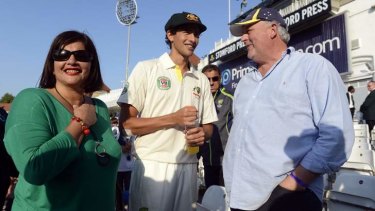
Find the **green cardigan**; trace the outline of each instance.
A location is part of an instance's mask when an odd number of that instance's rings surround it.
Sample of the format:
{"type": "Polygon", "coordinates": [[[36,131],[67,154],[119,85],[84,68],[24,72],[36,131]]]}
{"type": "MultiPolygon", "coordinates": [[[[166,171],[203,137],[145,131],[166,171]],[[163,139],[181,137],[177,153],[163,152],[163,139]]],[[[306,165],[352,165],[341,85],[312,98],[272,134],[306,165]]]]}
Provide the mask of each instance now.
{"type": "Polygon", "coordinates": [[[113,137],[110,125],[108,110],[105,104],[97,99],[93,99],[96,105],[97,120],[96,124],[90,127],[105,149],[110,156],[110,162],[106,167],[98,164],[95,152],[95,141],[93,135],[86,136],[78,149],[73,137],[64,130],[71,120],[72,114],[46,90],[37,88],[30,88],[20,92],[14,100],[6,123],[5,144],[7,149],[20,173],[18,182],[15,191],[15,198],[12,211],[25,211],[64,210],[70,211],[95,210],[101,211],[114,210],[115,204],[115,185],[117,170],[121,152],[119,144],[113,137]]]}

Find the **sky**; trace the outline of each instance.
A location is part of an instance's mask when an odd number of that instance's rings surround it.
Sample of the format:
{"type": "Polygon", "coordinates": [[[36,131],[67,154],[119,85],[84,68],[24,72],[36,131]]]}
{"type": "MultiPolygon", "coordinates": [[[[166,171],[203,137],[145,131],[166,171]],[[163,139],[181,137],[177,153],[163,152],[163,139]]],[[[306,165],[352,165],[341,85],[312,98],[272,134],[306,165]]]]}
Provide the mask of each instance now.
{"type": "MultiPolygon", "coordinates": [[[[128,27],[119,23],[115,14],[117,0],[0,0],[0,99],[6,92],[15,96],[23,89],[31,87],[37,87],[48,50],[53,39],[60,33],[67,30],[75,30],[87,33],[92,39],[98,51],[103,80],[112,89],[122,88],[122,82],[125,78],[125,73],[128,43],[128,27]]],[[[157,58],[162,54],[170,50],[164,41],[165,34],[164,25],[173,13],[185,11],[197,14],[208,29],[201,35],[199,44],[195,52],[197,56],[202,57],[214,49],[214,43],[221,39],[225,40],[229,37],[228,25],[230,13],[230,20],[235,19],[240,12],[241,0],[137,0],[138,16],[137,23],[131,26],[129,56],[129,73],[138,61],[157,58]],[[229,13],[229,3],[231,9],[229,13]]],[[[249,0],[244,12],[257,5],[261,0],[249,0]]]]}

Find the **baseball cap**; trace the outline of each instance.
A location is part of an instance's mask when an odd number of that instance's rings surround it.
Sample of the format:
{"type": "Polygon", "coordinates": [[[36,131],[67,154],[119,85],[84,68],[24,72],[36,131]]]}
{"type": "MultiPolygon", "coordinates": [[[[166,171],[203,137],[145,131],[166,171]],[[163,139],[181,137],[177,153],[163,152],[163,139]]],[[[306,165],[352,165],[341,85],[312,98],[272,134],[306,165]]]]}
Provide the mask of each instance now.
{"type": "Polygon", "coordinates": [[[282,26],[286,28],[286,24],[284,20],[277,10],[276,10],[272,8],[267,8],[264,7],[251,11],[245,18],[238,22],[230,25],[230,31],[233,36],[242,36],[243,32],[242,27],[245,25],[251,25],[259,22],[260,21],[275,21],[279,23],[282,26]]]}
{"type": "Polygon", "coordinates": [[[183,12],[181,13],[177,13],[173,14],[167,22],[165,26],[165,31],[167,32],[169,29],[186,24],[196,24],[200,30],[201,33],[205,31],[207,28],[201,21],[199,17],[196,15],[192,13],[187,12],[183,12]]]}

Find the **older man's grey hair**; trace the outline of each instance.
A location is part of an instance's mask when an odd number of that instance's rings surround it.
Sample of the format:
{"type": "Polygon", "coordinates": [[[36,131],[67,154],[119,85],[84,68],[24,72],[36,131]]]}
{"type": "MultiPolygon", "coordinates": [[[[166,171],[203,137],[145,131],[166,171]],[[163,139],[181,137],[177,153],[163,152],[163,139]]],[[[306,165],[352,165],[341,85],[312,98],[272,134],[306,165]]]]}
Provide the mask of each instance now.
{"type": "Polygon", "coordinates": [[[278,32],[279,35],[282,40],[285,44],[289,44],[288,43],[290,39],[290,35],[287,29],[287,28],[284,27],[280,25],[281,24],[275,21],[267,21],[270,25],[275,24],[276,24],[278,32]]]}
{"type": "Polygon", "coordinates": [[[287,28],[284,27],[279,24],[277,24],[277,26],[278,32],[281,38],[285,44],[289,44],[288,43],[290,39],[290,35],[288,31],[287,32],[287,28]]]}

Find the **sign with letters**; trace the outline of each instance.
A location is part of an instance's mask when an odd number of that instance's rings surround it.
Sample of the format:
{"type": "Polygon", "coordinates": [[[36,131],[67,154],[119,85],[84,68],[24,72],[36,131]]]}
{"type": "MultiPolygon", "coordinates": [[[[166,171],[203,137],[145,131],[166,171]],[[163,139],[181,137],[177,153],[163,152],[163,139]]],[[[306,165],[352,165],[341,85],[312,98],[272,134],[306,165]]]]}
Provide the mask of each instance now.
{"type": "Polygon", "coordinates": [[[209,63],[212,63],[216,61],[225,59],[229,57],[235,53],[238,53],[240,49],[241,50],[246,50],[244,43],[239,39],[239,40],[228,45],[210,54],[209,55],[209,63]]]}
{"type": "Polygon", "coordinates": [[[319,16],[325,15],[331,11],[331,0],[317,0],[319,1],[314,1],[311,3],[294,12],[283,17],[285,21],[289,28],[289,29],[294,27],[300,25],[307,23],[319,16]]]}
{"type": "Polygon", "coordinates": [[[234,93],[235,89],[236,88],[239,81],[244,75],[256,69],[256,64],[251,60],[249,60],[246,55],[244,55],[223,64],[219,65],[219,69],[221,70],[221,82],[226,91],[227,91],[232,94],[234,93]]]}
{"type": "Polygon", "coordinates": [[[296,34],[292,35],[288,45],[294,47],[298,51],[309,53],[319,54],[327,59],[335,66],[339,73],[349,72],[349,61],[347,39],[346,34],[345,15],[343,14],[327,20],[319,24],[309,28],[296,34]]]}

